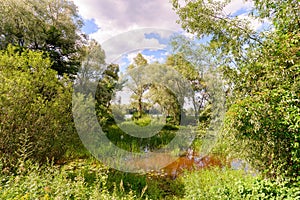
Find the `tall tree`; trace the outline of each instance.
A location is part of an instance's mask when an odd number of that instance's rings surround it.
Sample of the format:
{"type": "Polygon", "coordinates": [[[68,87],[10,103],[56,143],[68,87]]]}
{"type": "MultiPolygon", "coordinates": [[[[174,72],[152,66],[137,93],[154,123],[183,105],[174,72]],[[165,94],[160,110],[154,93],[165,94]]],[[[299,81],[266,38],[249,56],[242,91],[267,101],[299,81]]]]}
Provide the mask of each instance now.
{"type": "Polygon", "coordinates": [[[175,54],[168,57],[166,61],[166,65],[173,68],[174,69],[180,73],[190,84],[192,86],[193,92],[194,93],[189,96],[188,96],[192,101],[194,109],[194,112],[196,120],[198,120],[199,114],[201,109],[203,109],[205,103],[208,99],[207,100],[208,95],[205,83],[202,77],[200,76],[203,76],[203,69],[202,72],[197,69],[197,67],[187,60],[185,55],[181,52],[175,54]]]}
{"type": "Polygon", "coordinates": [[[149,92],[148,96],[150,100],[151,100],[153,105],[158,104],[160,107],[162,111],[167,117],[167,120],[166,118],[168,124],[176,125],[180,125],[181,119],[182,106],[178,100],[178,96],[169,88],[165,86],[157,84],[152,84],[150,88],[149,87],[149,92]]]}
{"type": "Polygon", "coordinates": [[[149,87],[149,85],[144,83],[141,77],[143,72],[140,69],[139,71],[139,67],[143,67],[147,65],[149,63],[148,62],[143,56],[141,53],[138,53],[136,57],[134,59],[134,63],[128,66],[128,71],[130,75],[131,72],[131,76],[130,79],[131,79],[129,87],[132,90],[133,94],[131,97],[134,101],[132,102],[133,106],[137,108],[137,115],[135,115],[136,119],[141,118],[144,112],[143,109],[143,95],[145,92],[149,87]]]}
{"type": "Polygon", "coordinates": [[[234,87],[229,101],[225,131],[225,138],[230,138],[231,144],[236,147],[254,167],[260,170],[270,177],[276,177],[284,175],[292,178],[299,177],[300,166],[299,129],[300,120],[299,116],[300,110],[299,84],[300,60],[299,9],[299,1],[295,0],[281,1],[282,0],[266,1],[255,0],[252,15],[261,20],[266,18],[272,23],[269,32],[257,33],[249,27],[250,21],[243,20],[223,13],[223,8],[231,1],[206,1],[200,0],[187,2],[181,6],[177,0],[173,0],[174,8],[179,15],[183,28],[202,37],[211,35],[210,47],[213,52],[218,53],[220,58],[224,58],[224,74],[234,87]],[[230,67],[235,64],[235,68],[230,67]]]}
{"type": "Polygon", "coordinates": [[[76,78],[76,81],[78,90],[76,91],[87,94],[90,94],[94,84],[95,86],[101,77],[106,67],[105,62],[105,53],[100,44],[98,44],[95,40],[91,40],[88,44],[83,47],[81,51],[82,56],[81,65],[79,68],[76,78]]]}
{"type": "Polygon", "coordinates": [[[79,54],[79,50],[81,46],[83,38],[80,29],[82,25],[82,21],[78,14],[77,8],[73,2],[68,0],[2,0],[0,7],[0,46],[3,50],[9,44],[21,47],[19,49],[27,48],[33,50],[42,51],[49,56],[52,62],[52,69],[56,70],[59,75],[67,74],[70,75],[75,75],[80,65],[79,54]]]}

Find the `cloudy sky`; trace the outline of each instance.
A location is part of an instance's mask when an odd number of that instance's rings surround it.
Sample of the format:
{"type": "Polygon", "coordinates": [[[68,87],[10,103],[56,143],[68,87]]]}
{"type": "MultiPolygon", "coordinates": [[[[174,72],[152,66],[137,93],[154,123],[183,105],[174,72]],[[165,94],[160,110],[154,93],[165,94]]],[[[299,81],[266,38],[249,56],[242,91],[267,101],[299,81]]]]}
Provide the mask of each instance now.
{"type": "MultiPolygon", "coordinates": [[[[91,36],[89,38],[94,38],[100,43],[106,52],[107,58],[109,62],[118,60],[118,63],[125,66],[132,62],[132,58],[139,52],[143,53],[147,59],[151,62],[155,60],[162,61],[168,53],[165,48],[167,43],[165,39],[169,37],[172,33],[185,34],[176,22],[178,18],[176,14],[172,9],[172,6],[169,0],[73,0],[78,7],[80,15],[84,18],[86,26],[82,30],[91,36]]],[[[225,12],[245,17],[247,12],[251,9],[252,5],[251,1],[238,0],[234,0],[225,8],[225,12]]],[[[257,22],[253,21],[252,27],[256,29],[261,25],[257,22]]]]}
{"type": "Polygon", "coordinates": [[[99,41],[104,41],[120,33],[134,29],[141,28],[159,28],[179,30],[180,26],[176,22],[177,17],[175,13],[172,9],[171,4],[166,0],[74,0],[75,4],[78,6],[80,14],[86,19],[93,19],[100,29],[91,36],[99,41]]]}

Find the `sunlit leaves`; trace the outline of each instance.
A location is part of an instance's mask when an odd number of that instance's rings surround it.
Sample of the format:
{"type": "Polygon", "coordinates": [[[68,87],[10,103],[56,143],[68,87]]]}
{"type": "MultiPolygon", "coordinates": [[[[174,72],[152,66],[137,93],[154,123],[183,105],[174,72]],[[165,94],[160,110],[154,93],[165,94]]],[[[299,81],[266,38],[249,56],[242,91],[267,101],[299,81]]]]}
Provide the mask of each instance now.
{"type": "Polygon", "coordinates": [[[51,63],[50,58],[44,58],[41,52],[24,51],[23,53],[19,53],[16,49],[9,46],[7,51],[0,51],[0,75],[1,79],[0,84],[1,89],[0,96],[0,151],[4,158],[8,159],[14,163],[19,155],[19,143],[25,141],[29,146],[25,148],[29,157],[41,161],[46,161],[46,158],[58,158],[62,156],[66,149],[64,141],[73,139],[75,134],[73,129],[70,109],[71,101],[71,86],[65,78],[58,80],[56,71],[50,69],[51,63]]]}

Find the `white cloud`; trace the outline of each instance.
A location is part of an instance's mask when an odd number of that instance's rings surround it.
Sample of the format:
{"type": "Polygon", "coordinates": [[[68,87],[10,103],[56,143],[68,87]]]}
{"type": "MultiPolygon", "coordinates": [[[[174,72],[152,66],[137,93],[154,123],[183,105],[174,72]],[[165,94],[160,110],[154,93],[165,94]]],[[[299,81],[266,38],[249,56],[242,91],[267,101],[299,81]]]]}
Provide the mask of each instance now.
{"type": "Polygon", "coordinates": [[[149,28],[150,29],[142,29],[134,30],[127,32],[121,34],[108,40],[103,43],[102,44],[102,48],[105,50],[106,54],[106,59],[107,63],[113,62],[115,60],[119,58],[124,54],[139,50],[148,49],[163,49],[167,46],[164,44],[160,44],[158,40],[154,38],[149,39],[145,38],[145,33],[149,34],[154,32],[159,34],[160,35],[169,35],[169,36],[174,33],[166,30],[162,30],[149,28]]]}
{"type": "Polygon", "coordinates": [[[156,62],[156,61],[161,63],[162,62],[165,60],[161,57],[159,57],[159,58],[154,55],[143,55],[146,60],[147,60],[149,64],[156,62]]]}
{"type": "Polygon", "coordinates": [[[101,28],[98,32],[91,35],[91,37],[101,42],[105,41],[111,37],[120,33],[138,28],[150,27],[167,29],[176,30],[176,31],[180,29],[180,25],[176,24],[177,16],[173,10],[171,5],[168,0],[73,0],[79,9],[79,13],[85,18],[89,19],[94,18],[96,23],[101,28]]]}
{"type": "Polygon", "coordinates": [[[259,20],[247,15],[248,14],[244,14],[237,16],[241,19],[245,19],[249,21],[250,23],[250,28],[251,28],[256,31],[260,29],[262,26],[264,22],[259,21],[259,20]]]}
{"type": "Polygon", "coordinates": [[[227,14],[233,14],[238,11],[242,9],[246,11],[250,11],[253,7],[253,1],[249,0],[248,1],[242,0],[233,0],[224,8],[224,12],[227,14]]]}
{"type": "Polygon", "coordinates": [[[250,16],[248,16],[249,12],[253,9],[254,5],[254,2],[251,0],[246,1],[244,0],[232,0],[224,9],[224,13],[228,15],[236,14],[237,12],[242,10],[242,12],[238,13],[239,15],[237,16],[241,19],[245,19],[249,21],[250,23],[250,28],[257,31],[258,30],[262,27],[265,22],[268,23],[267,21],[262,22],[250,16]]]}
{"type": "MultiPolygon", "coordinates": [[[[160,44],[158,40],[154,38],[150,39],[146,39],[144,33],[158,33],[161,37],[166,38],[175,32],[177,32],[191,38],[194,36],[187,33],[181,29],[179,24],[175,23],[178,17],[172,9],[172,4],[167,0],[74,0],[75,4],[78,6],[79,12],[85,19],[94,19],[100,29],[95,33],[91,34],[90,37],[95,39],[100,42],[106,53],[107,61],[110,62],[117,59],[123,54],[138,50],[147,49],[164,49],[166,45],[160,44]],[[147,28],[142,31],[141,28],[147,28]]],[[[224,10],[227,14],[236,12],[241,10],[249,11],[253,5],[253,1],[233,0],[224,10]]],[[[253,28],[256,29],[262,25],[255,20],[251,20],[253,28]]],[[[240,18],[247,18],[244,14],[240,18]]]]}

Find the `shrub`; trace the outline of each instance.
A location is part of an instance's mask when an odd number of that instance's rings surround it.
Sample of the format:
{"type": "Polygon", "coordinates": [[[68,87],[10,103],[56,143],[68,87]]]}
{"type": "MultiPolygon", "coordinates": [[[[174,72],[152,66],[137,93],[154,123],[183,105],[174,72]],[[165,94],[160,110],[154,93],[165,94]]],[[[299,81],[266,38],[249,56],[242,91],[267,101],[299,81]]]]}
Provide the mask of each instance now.
{"type": "Polygon", "coordinates": [[[280,180],[274,181],[276,180],[263,179],[257,178],[259,179],[256,179],[252,187],[247,189],[247,193],[246,190],[240,192],[242,196],[246,198],[247,199],[264,199],[269,200],[267,199],[286,200],[292,200],[299,199],[300,195],[300,180],[280,180]]]}
{"type": "Polygon", "coordinates": [[[203,170],[195,172],[190,172],[185,174],[185,176],[181,178],[185,188],[185,199],[197,199],[201,200],[218,199],[255,200],[257,199],[266,200],[272,199],[277,200],[290,200],[299,199],[300,193],[300,180],[278,180],[276,181],[268,179],[263,179],[260,177],[256,177],[250,174],[246,174],[245,172],[240,170],[225,169],[219,169],[215,169],[203,170]]]}
{"type": "Polygon", "coordinates": [[[61,157],[67,148],[66,141],[71,142],[76,138],[73,126],[71,108],[71,93],[72,95],[71,85],[66,78],[59,79],[56,72],[50,68],[52,62],[47,58],[43,58],[42,53],[27,51],[20,53],[16,51],[14,47],[10,47],[5,51],[0,51],[0,86],[1,90],[0,97],[0,151],[6,164],[14,164],[18,158],[23,157],[26,153],[26,157],[35,159],[39,161],[46,161],[47,156],[49,158],[55,157],[57,159],[61,157]],[[24,149],[20,153],[20,147],[24,149]]]}
{"type": "Polygon", "coordinates": [[[141,118],[137,118],[134,120],[135,124],[137,124],[139,126],[143,127],[149,125],[151,122],[151,117],[147,115],[143,115],[141,118]]]}
{"type": "Polygon", "coordinates": [[[252,181],[254,178],[248,175],[245,175],[243,171],[239,171],[227,169],[222,169],[216,168],[214,169],[207,169],[195,172],[187,173],[181,179],[185,186],[185,199],[197,199],[201,200],[201,199],[205,200],[214,199],[242,199],[241,195],[239,194],[241,190],[245,190],[246,188],[251,187],[252,181]]]}

